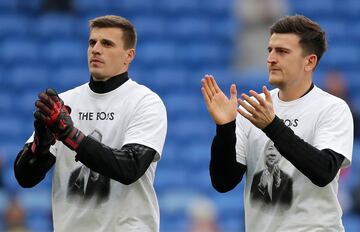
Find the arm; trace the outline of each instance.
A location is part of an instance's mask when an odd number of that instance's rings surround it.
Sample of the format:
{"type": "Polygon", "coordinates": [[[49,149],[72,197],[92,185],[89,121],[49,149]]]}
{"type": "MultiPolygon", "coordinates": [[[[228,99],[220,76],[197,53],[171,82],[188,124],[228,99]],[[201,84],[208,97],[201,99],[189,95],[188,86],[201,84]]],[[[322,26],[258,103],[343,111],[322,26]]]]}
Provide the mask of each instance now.
{"type": "Polygon", "coordinates": [[[235,121],[229,123],[224,125],[217,125],[217,133],[213,140],[211,150],[210,173],[212,184],[215,189],[220,192],[226,192],[232,190],[237,184],[241,182],[243,176],[246,170],[246,166],[236,161],[236,151],[235,147],[236,143],[235,126],[236,128],[235,121]]]}
{"type": "Polygon", "coordinates": [[[46,174],[54,164],[56,159],[49,151],[46,153],[41,155],[32,153],[31,149],[32,143],[27,143],[23,148],[18,154],[15,161],[14,166],[14,170],[15,176],[18,182],[21,186],[25,188],[29,188],[34,186],[40,182],[45,178],[46,174]]]}
{"type": "Polygon", "coordinates": [[[90,136],[86,136],[82,141],[77,152],[76,159],[80,161],[92,170],[126,185],[132,184],[140,178],[146,171],[154,159],[156,152],[155,150],[146,146],[139,144],[126,144],[120,149],[115,149],[108,147],[92,138],[90,136]]]}
{"type": "Polygon", "coordinates": [[[299,137],[276,116],[273,121],[265,128],[263,130],[266,134],[273,142],[278,151],[317,186],[323,187],[330,183],[334,179],[338,172],[345,157],[329,149],[319,150],[306,142],[299,137]]]}
{"type": "Polygon", "coordinates": [[[216,135],[213,140],[211,150],[210,171],[210,175],[213,187],[220,192],[227,192],[234,188],[241,180],[246,170],[246,166],[241,164],[236,161],[236,137],[235,130],[236,126],[235,121],[237,114],[237,91],[235,85],[231,85],[230,90],[231,97],[228,99],[218,86],[213,76],[209,75],[205,75],[204,79],[202,79],[202,93],[209,113],[217,126],[216,135]]]}
{"type": "Polygon", "coordinates": [[[14,163],[14,170],[15,176],[18,182],[21,186],[26,188],[33,187],[45,178],[46,174],[55,162],[56,158],[51,154],[49,150],[50,146],[55,143],[55,138],[54,136],[43,123],[36,119],[34,121],[35,134],[34,132],[34,141],[30,143],[25,144],[22,150],[18,154],[14,163]]]}

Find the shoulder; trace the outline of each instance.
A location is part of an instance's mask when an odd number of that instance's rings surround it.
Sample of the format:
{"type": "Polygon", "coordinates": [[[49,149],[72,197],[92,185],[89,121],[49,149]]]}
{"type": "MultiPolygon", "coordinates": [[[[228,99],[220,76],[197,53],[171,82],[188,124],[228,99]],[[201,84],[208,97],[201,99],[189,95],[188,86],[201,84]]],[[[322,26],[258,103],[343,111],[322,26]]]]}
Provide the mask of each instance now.
{"type": "Polygon", "coordinates": [[[88,89],[89,88],[88,83],[83,83],[85,84],[76,87],[72,89],[66,91],[59,94],[60,98],[64,100],[65,101],[69,100],[74,97],[79,96],[80,93],[88,89]]]}
{"type": "Polygon", "coordinates": [[[146,86],[138,83],[137,82],[132,80],[130,78],[127,84],[127,90],[130,95],[139,101],[143,101],[158,102],[162,103],[162,101],[159,95],[146,86]]]}
{"type": "Polygon", "coordinates": [[[339,111],[343,112],[344,111],[349,111],[350,113],[350,108],[346,102],[342,99],[331,94],[315,86],[314,93],[313,91],[312,97],[316,103],[317,106],[321,109],[321,108],[325,111],[339,111]]]}

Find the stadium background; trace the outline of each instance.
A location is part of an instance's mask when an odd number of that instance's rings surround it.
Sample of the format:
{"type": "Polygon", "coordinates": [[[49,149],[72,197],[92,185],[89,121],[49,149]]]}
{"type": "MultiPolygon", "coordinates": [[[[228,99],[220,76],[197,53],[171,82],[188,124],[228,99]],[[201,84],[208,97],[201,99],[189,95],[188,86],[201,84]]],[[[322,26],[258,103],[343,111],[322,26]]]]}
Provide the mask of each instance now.
{"type": "MultiPolygon", "coordinates": [[[[217,222],[222,230],[228,232],[243,230],[243,183],[230,193],[220,194],[212,189],[208,174],[209,154],[210,145],[215,128],[208,115],[200,91],[200,80],[206,72],[215,75],[223,88],[227,90],[230,83],[235,82],[242,92],[251,89],[259,90],[261,85],[266,83],[266,71],[262,69],[238,71],[232,68],[237,33],[241,28],[241,22],[235,19],[234,10],[234,0],[98,0],[73,0],[73,8],[69,11],[46,11],[41,8],[43,0],[0,0],[0,158],[2,162],[2,174],[3,184],[0,188],[0,231],[5,231],[5,213],[12,199],[16,200],[25,211],[25,224],[29,231],[38,232],[51,231],[51,175],[34,189],[21,189],[14,178],[12,165],[16,155],[32,132],[32,120],[33,104],[38,92],[50,86],[63,91],[85,82],[89,79],[86,61],[88,30],[87,23],[88,19],[105,14],[116,14],[129,18],[137,28],[138,36],[137,56],[129,71],[131,77],[138,82],[147,85],[161,96],[167,108],[169,124],[168,134],[162,160],[159,162],[155,183],[161,211],[161,232],[189,231],[190,219],[189,209],[197,199],[209,199],[217,211],[217,222]]],[[[325,72],[335,69],[344,73],[355,108],[360,109],[360,80],[358,76],[360,69],[360,0],[344,0],[340,2],[335,0],[290,0],[290,14],[297,13],[303,14],[320,23],[327,31],[329,42],[329,49],[323,58],[315,76],[315,83],[323,87],[325,72]]],[[[341,180],[342,200],[345,212],[344,224],[348,232],[360,231],[360,217],[351,211],[351,202],[348,197],[359,182],[359,142],[355,141],[353,165],[341,180]]]]}

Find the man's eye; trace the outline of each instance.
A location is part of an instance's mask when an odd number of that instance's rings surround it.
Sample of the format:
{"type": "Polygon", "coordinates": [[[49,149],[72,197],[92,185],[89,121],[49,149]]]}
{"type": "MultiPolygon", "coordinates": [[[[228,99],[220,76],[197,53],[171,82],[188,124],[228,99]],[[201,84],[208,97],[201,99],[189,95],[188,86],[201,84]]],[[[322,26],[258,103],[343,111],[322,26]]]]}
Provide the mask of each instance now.
{"type": "Polygon", "coordinates": [[[104,41],[103,43],[102,41],[103,46],[104,46],[108,47],[112,45],[108,42],[104,41]]]}

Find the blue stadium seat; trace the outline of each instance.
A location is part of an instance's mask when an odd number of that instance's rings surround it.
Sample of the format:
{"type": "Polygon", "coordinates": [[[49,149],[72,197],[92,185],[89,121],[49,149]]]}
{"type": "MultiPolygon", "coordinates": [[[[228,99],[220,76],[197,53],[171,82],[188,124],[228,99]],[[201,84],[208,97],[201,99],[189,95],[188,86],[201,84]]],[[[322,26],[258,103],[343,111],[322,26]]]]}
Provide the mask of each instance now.
{"type": "Polygon", "coordinates": [[[0,3],[0,12],[2,13],[15,12],[17,9],[17,1],[11,0],[1,0],[0,3]]]}
{"type": "MultiPolygon", "coordinates": [[[[17,139],[17,141],[8,141],[1,139],[0,150],[0,159],[2,160],[5,167],[9,166],[12,167],[13,165],[13,161],[15,160],[16,156],[23,147],[27,138],[22,140],[24,140],[25,141],[20,141],[20,139],[17,139]]],[[[30,137],[31,133],[30,134],[29,132],[28,137],[30,137]]]]}
{"type": "Polygon", "coordinates": [[[73,5],[76,12],[80,14],[96,14],[100,15],[106,13],[110,8],[111,10],[111,4],[109,4],[109,0],[99,0],[95,1],[81,0],[73,0],[73,5]]]}
{"type": "MultiPolygon", "coordinates": [[[[140,1],[126,0],[119,1],[115,0],[109,0],[109,4],[111,4],[111,8],[116,11],[119,12],[126,14],[138,16],[151,13],[153,12],[154,5],[156,5],[157,1],[151,0],[144,0],[140,1]]],[[[152,17],[149,17],[150,21],[152,17]]],[[[136,28],[138,28],[137,25],[136,28]]]]}
{"type": "Polygon", "coordinates": [[[6,210],[7,207],[9,202],[9,196],[7,192],[6,193],[5,189],[0,188],[0,215],[3,215],[5,210],[6,210]]]}
{"type": "Polygon", "coordinates": [[[42,58],[44,62],[48,62],[48,64],[53,65],[59,66],[66,65],[86,65],[87,61],[87,41],[83,40],[83,41],[71,39],[71,40],[62,39],[58,39],[50,42],[42,51],[42,58]]]}
{"type": "MultiPolygon", "coordinates": [[[[25,37],[27,34],[29,26],[29,20],[25,15],[14,13],[12,14],[7,13],[3,14],[0,14],[0,20],[1,24],[0,31],[0,35],[2,39],[13,39],[19,37],[25,37]]],[[[11,2],[15,2],[17,1],[13,1],[11,2]]]]}
{"type": "Polygon", "coordinates": [[[210,136],[214,135],[215,130],[215,126],[212,122],[210,118],[204,119],[204,117],[189,117],[183,116],[189,114],[185,112],[182,112],[183,115],[181,119],[176,120],[169,123],[168,131],[168,135],[171,136],[179,142],[179,145],[184,144],[188,144],[194,141],[201,143],[205,143],[209,141],[210,136]]]}
{"type": "Polygon", "coordinates": [[[51,207],[51,192],[48,190],[40,189],[36,187],[29,189],[25,189],[17,193],[16,198],[19,201],[26,211],[36,211],[44,213],[50,213],[51,207]]]}
{"type": "Polygon", "coordinates": [[[165,95],[163,95],[163,99],[164,103],[167,108],[167,111],[171,118],[175,120],[178,118],[184,118],[185,114],[189,117],[199,115],[200,111],[204,113],[205,109],[206,109],[200,94],[198,95],[195,94],[190,92],[173,92],[173,93],[165,95]]]}
{"type": "Polygon", "coordinates": [[[357,0],[345,0],[340,3],[342,4],[336,4],[336,9],[335,13],[338,18],[345,19],[350,22],[353,23],[353,21],[357,21],[359,20],[360,8],[360,2],[357,0]]]}
{"type": "Polygon", "coordinates": [[[330,18],[334,15],[337,5],[336,3],[335,5],[335,0],[327,0],[325,5],[323,1],[304,0],[300,1],[296,0],[292,0],[291,3],[294,13],[306,15],[306,16],[311,18],[312,20],[316,20],[321,19],[326,17],[330,17],[330,18]]]}
{"type": "Polygon", "coordinates": [[[166,166],[160,164],[162,163],[159,163],[159,165],[156,171],[157,172],[156,177],[154,184],[155,188],[159,191],[159,195],[160,194],[169,190],[176,187],[180,188],[181,187],[186,187],[188,186],[187,182],[189,175],[190,174],[185,171],[187,170],[180,168],[182,167],[166,166]]]}
{"type": "Polygon", "coordinates": [[[55,88],[58,92],[62,92],[68,90],[77,86],[85,83],[89,81],[90,77],[90,75],[86,66],[83,67],[74,65],[70,65],[68,66],[64,66],[55,71],[50,81],[50,87],[55,88]]]}
{"type": "Polygon", "coordinates": [[[176,17],[179,15],[196,15],[198,9],[204,6],[209,3],[207,3],[202,5],[200,5],[198,1],[192,0],[184,0],[180,1],[176,0],[158,0],[160,1],[156,1],[156,7],[160,12],[162,14],[170,17],[171,18],[176,17]]]}
{"type": "Polygon", "coordinates": [[[137,47],[137,52],[139,55],[137,58],[137,64],[143,66],[151,68],[162,66],[172,65],[175,61],[176,57],[175,56],[177,50],[175,44],[171,42],[163,41],[152,41],[154,42],[143,43],[137,47]]]}
{"type": "Polygon", "coordinates": [[[10,141],[14,139],[19,138],[20,135],[21,137],[22,131],[22,125],[21,118],[16,116],[17,115],[12,115],[6,114],[6,115],[2,113],[0,116],[0,136],[1,140],[10,141]]]}
{"type": "Polygon", "coordinates": [[[212,33],[215,28],[209,21],[207,18],[200,15],[195,15],[192,17],[182,17],[176,18],[170,22],[167,31],[171,37],[175,39],[180,41],[184,40],[184,42],[196,41],[203,40],[201,41],[212,39],[214,36],[217,37],[217,33],[212,33]]]}
{"type": "Polygon", "coordinates": [[[6,79],[7,86],[15,89],[16,90],[27,90],[30,88],[34,88],[39,90],[44,90],[48,85],[49,79],[51,78],[50,73],[47,66],[35,65],[19,65],[10,70],[9,74],[6,79]]]}
{"type": "Polygon", "coordinates": [[[343,216],[343,223],[346,232],[358,232],[360,227],[360,216],[355,214],[347,214],[343,216]]]}
{"type": "Polygon", "coordinates": [[[177,49],[176,55],[182,63],[186,65],[190,68],[211,67],[211,68],[220,67],[224,68],[229,62],[230,56],[231,51],[227,47],[227,46],[221,43],[215,42],[196,42],[182,45],[181,48],[177,49]]]}
{"type": "MultiPolygon", "coordinates": [[[[165,18],[160,15],[148,16],[140,14],[132,21],[136,29],[138,37],[142,45],[147,41],[152,41],[152,42],[157,39],[165,38],[167,35],[168,31],[166,27],[167,23],[165,18]]],[[[133,1],[131,2],[135,2],[137,1],[133,1]]]]}
{"type": "Polygon", "coordinates": [[[330,46],[337,43],[337,41],[346,40],[350,40],[351,31],[348,30],[348,22],[345,20],[332,19],[325,18],[325,19],[321,20],[323,19],[318,20],[318,22],[323,29],[325,30],[328,42],[330,46]]]}
{"type": "Polygon", "coordinates": [[[182,92],[186,91],[190,84],[189,82],[190,76],[188,75],[193,74],[184,69],[183,69],[175,67],[174,68],[168,67],[165,67],[154,70],[151,76],[147,75],[146,74],[146,78],[150,81],[149,82],[150,85],[154,85],[159,92],[158,93],[165,95],[169,94],[174,93],[174,91],[178,92],[182,92]]]}
{"type": "Polygon", "coordinates": [[[51,213],[40,213],[36,210],[32,210],[27,213],[26,220],[26,224],[27,228],[31,231],[42,232],[46,232],[53,231],[52,226],[52,220],[51,213]]]}
{"type": "Polygon", "coordinates": [[[3,177],[5,189],[10,193],[16,193],[22,190],[22,187],[18,184],[16,179],[14,175],[13,165],[15,160],[16,155],[16,153],[11,161],[11,163],[8,163],[3,170],[3,177]]]}
{"type": "Polygon", "coordinates": [[[40,48],[38,43],[35,40],[31,39],[10,39],[5,41],[0,45],[1,49],[0,57],[0,61],[7,65],[25,64],[30,63],[34,63],[38,61],[40,48]]]}
{"type": "Polygon", "coordinates": [[[16,97],[17,101],[15,102],[14,103],[14,112],[16,112],[20,117],[25,118],[32,119],[35,108],[34,104],[38,97],[38,93],[44,90],[44,88],[31,88],[27,89],[23,89],[20,93],[13,93],[13,97],[16,97]]]}
{"type": "Polygon", "coordinates": [[[48,42],[50,40],[63,38],[67,38],[74,39],[74,35],[77,28],[73,25],[76,25],[76,20],[72,16],[64,14],[54,13],[47,13],[38,18],[34,19],[33,24],[37,26],[33,29],[34,36],[38,37],[44,41],[44,42],[48,42]]]}
{"type": "Polygon", "coordinates": [[[327,68],[331,69],[348,70],[352,70],[357,69],[360,63],[360,55],[359,48],[354,46],[354,44],[348,43],[347,44],[343,43],[336,44],[330,45],[329,44],[329,49],[322,59],[322,66],[324,66],[327,68]]]}
{"type": "Polygon", "coordinates": [[[6,112],[10,114],[11,114],[13,109],[13,105],[15,101],[15,100],[12,96],[11,92],[3,90],[3,91],[0,92],[0,111],[2,114],[6,114],[6,112]]]}

